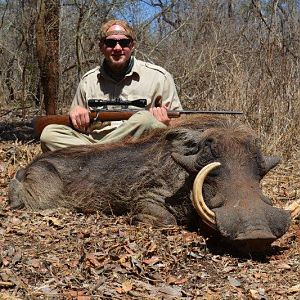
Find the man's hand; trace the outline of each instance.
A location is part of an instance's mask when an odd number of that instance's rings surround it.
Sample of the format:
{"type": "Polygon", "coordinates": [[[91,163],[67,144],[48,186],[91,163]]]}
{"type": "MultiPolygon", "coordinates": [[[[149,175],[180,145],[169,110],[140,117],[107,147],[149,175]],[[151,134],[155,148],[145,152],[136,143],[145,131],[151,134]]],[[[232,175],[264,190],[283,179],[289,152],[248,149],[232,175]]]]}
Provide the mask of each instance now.
{"type": "Polygon", "coordinates": [[[168,116],[167,112],[169,108],[170,104],[169,103],[166,105],[161,106],[163,107],[153,107],[149,109],[149,110],[156,119],[161,122],[168,126],[169,125],[171,120],[168,116]]]}
{"type": "Polygon", "coordinates": [[[72,108],[69,114],[72,124],[74,127],[76,129],[82,132],[86,132],[87,129],[90,123],[89,112],[87,109],[81,106],[76,106],[72,108]]]}

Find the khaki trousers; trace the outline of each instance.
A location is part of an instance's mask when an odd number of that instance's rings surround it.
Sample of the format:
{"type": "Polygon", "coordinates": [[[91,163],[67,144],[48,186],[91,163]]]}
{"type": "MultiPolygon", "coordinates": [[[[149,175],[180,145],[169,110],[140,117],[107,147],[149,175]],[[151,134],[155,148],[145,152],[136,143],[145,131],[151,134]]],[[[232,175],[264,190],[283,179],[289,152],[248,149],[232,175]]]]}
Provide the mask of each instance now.
{"type": "Polygon", "coordinates": [[[137,139],[144,133],[152,129],[161,128],[165,128],[166,125],[156,120],[150,112],[146,111],[139,111],[133,115],[127,120],[123,122],[120,126],[112,130],[106,131],[102,131],[98,134],[84,134],[74,130],[68,126],[53,124],[46,126],[43,131],[40,138],[43,152],[50,150],[52,151],[66,147],[78,145],[97,144],[113,143],[121,140],[129,136],[133,137],[133,139],[137,139]]]}

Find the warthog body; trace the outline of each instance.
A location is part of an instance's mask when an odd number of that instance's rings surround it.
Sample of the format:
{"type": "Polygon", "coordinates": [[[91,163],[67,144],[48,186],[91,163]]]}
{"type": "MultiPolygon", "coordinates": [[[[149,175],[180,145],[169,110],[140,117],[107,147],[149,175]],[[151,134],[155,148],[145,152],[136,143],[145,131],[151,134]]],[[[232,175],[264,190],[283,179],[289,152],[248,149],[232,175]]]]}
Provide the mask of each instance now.
{"type": "Polygon", "coordinates": [[[240,243],[251,251],[261,251],[288,230],[290,220],[289,213],[281,209],[273,207],[269,199],[263,196],[259,184],[263,176],[278,163],[273,159],[263,157],[255,136],[251,130],[227,119],[216,117],[202,116],[186,120],[177,126],[155,132],[151,135],[137,142],[112,145],[99,145],[72,147],[43,154],[24,169],[20,170],[10,184],[9,197],[10,205],[14,208],[25,206],[32,209],[44,209],[62,206],[86,211],[97,210],[107,213],[122,214],[131,213],[135,220],[160,226],[174,224],[198,225],[201,221],[190,199],[194,181],[197,174],[203,167],[215,161],[222,164],[206,176],[203,187],[203,194],[206,204],[214,214],[217,231],[229,241],[240,243]]]}

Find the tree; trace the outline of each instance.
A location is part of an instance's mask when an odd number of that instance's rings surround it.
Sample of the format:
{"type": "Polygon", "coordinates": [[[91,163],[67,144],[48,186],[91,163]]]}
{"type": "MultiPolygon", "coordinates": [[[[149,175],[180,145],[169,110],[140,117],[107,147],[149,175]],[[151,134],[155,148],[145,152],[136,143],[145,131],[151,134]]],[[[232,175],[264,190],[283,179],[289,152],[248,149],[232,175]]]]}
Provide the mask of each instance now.
{"type": "Polygon", "coordinates": [[[36,41],[37,55],[40,71],[40,79],[44,94],[44,101],[46,114],[56,114],[56,103],[58,98],[59,92],[60,65],[59,60],[59,26],[60,0],[37,0],[38,9],[36,27],[36,41]]]}

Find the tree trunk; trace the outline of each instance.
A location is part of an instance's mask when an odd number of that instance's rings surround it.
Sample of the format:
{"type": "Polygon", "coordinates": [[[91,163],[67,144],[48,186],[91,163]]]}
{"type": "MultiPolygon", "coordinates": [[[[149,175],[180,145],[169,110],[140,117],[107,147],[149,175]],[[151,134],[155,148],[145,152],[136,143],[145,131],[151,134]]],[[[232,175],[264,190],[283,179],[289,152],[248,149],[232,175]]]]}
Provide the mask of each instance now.
{"type": "Polygon", "coordinates": [[[59,19],[60,5],[59,0],[37,0],[38,8],[38,13],[36,25],[36,39],[37,55],[40,69],[41,83],[43,89],[46,114],[56,114],[56,104],[59,92],[59,77],[60,73],[59,56],[59,19]]]}
{"type": "Polygon", "coordinates": [[[228,12],[228,18],[231,18],[229,19],[233,18],[234,15],[233,10],[233,5],[232,0],[228,0],[227,4],[228,6],[228,10],[227,8],[228,12]]]}

